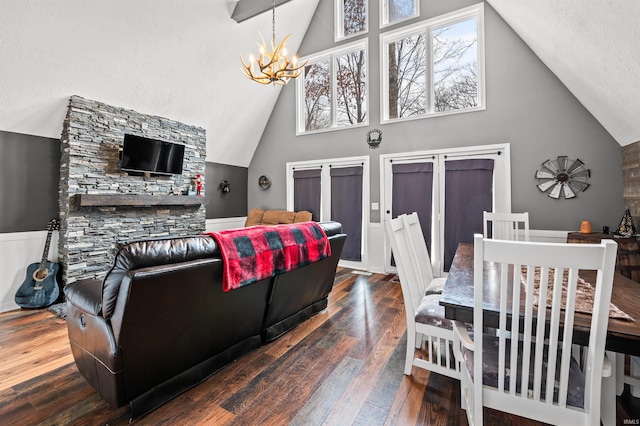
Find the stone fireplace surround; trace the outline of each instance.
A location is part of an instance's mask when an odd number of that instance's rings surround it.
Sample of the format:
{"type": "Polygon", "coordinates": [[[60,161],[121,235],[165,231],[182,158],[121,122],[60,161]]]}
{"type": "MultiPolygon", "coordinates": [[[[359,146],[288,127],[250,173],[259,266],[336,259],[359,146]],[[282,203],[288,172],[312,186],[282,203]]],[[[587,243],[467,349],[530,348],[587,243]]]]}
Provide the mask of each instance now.
{"type": "Polygon", "coordinates": [[[161,117],[144,114],[75,96],[71,96],[61,136],[61,163],[59,193],[60,220],[59,251],[65,284],[86,278],[102,278],[112,265],[115,253],[121,244],[134,239],[198,234],[205,230],[205,198],[200,202],[185,196],[168,196],[175,191],[184,192],[197,173],[205,177],[206,134],[204,129],[161,117]],[[119,155],[125,133],[185,144],[183,174],[168,176],[135,176],[119,170],[119,155]],[[122,202],[128,198],[132,202],[122,202]]]}

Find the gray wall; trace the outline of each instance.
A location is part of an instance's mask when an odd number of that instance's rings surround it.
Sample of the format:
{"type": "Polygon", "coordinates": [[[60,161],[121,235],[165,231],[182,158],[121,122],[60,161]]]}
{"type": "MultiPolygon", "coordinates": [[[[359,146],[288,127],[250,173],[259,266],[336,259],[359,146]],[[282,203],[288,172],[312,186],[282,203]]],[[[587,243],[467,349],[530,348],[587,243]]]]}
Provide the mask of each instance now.
{"type": "Polygon", "coordinates": [[[0,131],[0,233],[46,230],[49,221],[53,218],[58,218],[58,193],[60,154],[60,141],[56,139],[0,131]]]}
{"type": "Polygon", "coordinates": [[[248,168],[208,162],[206,164],[205,177],[206,183],[205,194],[208,198],[208,202],[206,206],[206,219],[247,216],[247,207],[247,183],[248,168]],[[224,179],[230,184],[230,192],[224,194],[220,188],[220,184],[224,179]]]}
{"type": "MultiPolygon", "coordinates": [[[[60,170],[60,140],[30,135],[0,131],[0,233],[20,232],[45,230],[49,221],[59,216],[58,193],[60,170]]],[[[205,174],[206,192],[208,199],[206,219],[246,216],[247,212],[247,168],[207,162],[205,174]],[[227,194],[222,194],[218,186],[223,179],[230,182],[232,191],[227,194]]]]}
{"type": "MultiPolygon", "coordinates": [[[[512,158],[512,211],[529,211],[532,229],[577,230],[582,220],[590,220],[596,230],[605,225],[616,227],[624,212],[621,147],[550,71],[489,5],[485,3],[486,111],[481,111],[384,125],[380,125],[380,91],[378,2],[369,2],[369,127],[295,137],[295,84],[288,84],[281,93],[249,168],[249,182],[255,182],[261,174],[268,174],[274,183],[269,191],[261,191],[255,184],[248,187],[249,207],[282,208],[286,202],[285,179],[285,162],[365,155],[371,155],[371,202],[380,202],[379,158],[380,154],[502,143],[510,143],[512,158]],[[559,154],[581,159],[592,170],[591,187],[573,200],[555,200],[538,191],[534,174],[545,159],[555,159],[559,154]],[[383,142],[378,150],[370,150],[366,143],[366,132],[374,128],[383,131],[383,142]]],[[[331,25],[333,21],[333,1],[321,1],[298,53],[303,56],[335,46],[331,25]]],[[[469,0],[437,1],[421,1],[421,20],[477,3],[469,0]]],[[[372,222],[380,222],[379,211],[371,211],[372,222]]]]}

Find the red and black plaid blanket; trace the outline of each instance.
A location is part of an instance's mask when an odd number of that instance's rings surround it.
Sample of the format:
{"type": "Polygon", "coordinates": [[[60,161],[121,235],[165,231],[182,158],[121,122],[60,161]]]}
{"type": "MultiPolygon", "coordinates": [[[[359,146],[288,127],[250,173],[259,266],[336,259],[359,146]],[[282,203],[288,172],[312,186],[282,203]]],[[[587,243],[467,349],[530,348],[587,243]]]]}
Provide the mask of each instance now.
{"type": "Polygon", "coordinates": [[[219,245],[224,263],[222,288],[225,292],[292,270],[329,257],[331,253],[328,239],[322,228],[315,222],[301,222],[301,223],[267,226],[259,226],[204,233],[213,237],[219,245]]]}

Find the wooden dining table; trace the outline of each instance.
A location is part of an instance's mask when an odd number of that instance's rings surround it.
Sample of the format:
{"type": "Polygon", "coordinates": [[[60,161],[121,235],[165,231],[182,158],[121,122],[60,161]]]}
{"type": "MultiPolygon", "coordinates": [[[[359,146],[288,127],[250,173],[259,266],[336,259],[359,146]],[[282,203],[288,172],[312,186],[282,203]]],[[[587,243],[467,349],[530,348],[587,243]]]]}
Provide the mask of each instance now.
{"type": "MultiPolygon", "coordinates": [[[[614,278],[611,302],[632,318],[630,319],[609,318],[606,345],[607,350],[619,353],[640,356],[640,304],[637,299],[640,292],[640,284],[616,272],[614,278]]],[[[452,264],[439,302],[445,309],[445,318],[472,323],[474,299],[473,285],[474,281],[473,272],[474,255],[473,243],[460,243],[458,247],[452,264]]],[[[484,283],[484,325],[488,327],[497,327],[499,310],[499,287],[497,281],[496,264],[490,263],[489,268],[485,268],[484,283]]],[[[575,344],[585,344],[588,340],[591,315],[585,313],[575,312],[574,334],[575,344]]],[[[589,283],[595,283],[596,271],[580,271],[579,276],[589,283]]]]}

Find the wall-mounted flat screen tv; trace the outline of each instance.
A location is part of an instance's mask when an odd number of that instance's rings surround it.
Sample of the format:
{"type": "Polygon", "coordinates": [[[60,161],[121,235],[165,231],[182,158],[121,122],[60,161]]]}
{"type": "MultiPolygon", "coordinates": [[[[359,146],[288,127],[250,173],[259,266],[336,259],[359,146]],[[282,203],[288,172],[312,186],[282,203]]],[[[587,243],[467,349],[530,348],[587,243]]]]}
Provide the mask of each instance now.
{"type": "Polygon", "coordinates": [[[125,134],[123,147],[120,162],[120,167],[122,171],[141,172],[169,175],[182,173],[184,153],[184,145],[182,144],[158,140],[129,134],[125,134]]]}

